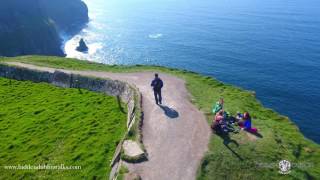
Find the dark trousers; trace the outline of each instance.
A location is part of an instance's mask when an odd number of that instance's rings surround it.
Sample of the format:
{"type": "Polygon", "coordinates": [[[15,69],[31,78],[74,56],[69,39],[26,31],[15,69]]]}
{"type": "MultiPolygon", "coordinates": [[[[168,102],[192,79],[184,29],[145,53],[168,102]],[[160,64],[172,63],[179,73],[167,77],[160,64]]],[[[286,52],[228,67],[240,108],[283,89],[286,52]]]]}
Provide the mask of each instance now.
{"type": "Polygon", "coordinates": [[[154,90],[154,95],[156,103],[157,105],[158,103],[162,104],[162,101],[161,90],[154,90]]]}

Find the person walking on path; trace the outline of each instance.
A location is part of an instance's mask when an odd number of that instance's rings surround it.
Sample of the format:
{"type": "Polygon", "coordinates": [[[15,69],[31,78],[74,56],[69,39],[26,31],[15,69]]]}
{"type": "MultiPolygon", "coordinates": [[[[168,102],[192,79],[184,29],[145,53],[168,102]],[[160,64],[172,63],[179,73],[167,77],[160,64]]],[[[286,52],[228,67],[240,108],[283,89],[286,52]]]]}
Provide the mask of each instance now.
{"type": "Polygon", "coordinates": [[[151,84],[151,85],[153,88],[155,100],[157,105],[160,103],[161,105],[162,103],[162,99],[161,90],[163,86],[163,81],[160,79],[158,74],[155,74],[155,77],[151,84]]]}

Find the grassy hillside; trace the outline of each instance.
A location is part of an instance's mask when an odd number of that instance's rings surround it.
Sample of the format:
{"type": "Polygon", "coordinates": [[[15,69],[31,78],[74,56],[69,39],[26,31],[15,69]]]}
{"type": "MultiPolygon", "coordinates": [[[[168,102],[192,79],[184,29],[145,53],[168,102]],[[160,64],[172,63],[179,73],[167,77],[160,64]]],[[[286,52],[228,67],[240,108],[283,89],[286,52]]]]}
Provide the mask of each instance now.
{"type": "Polygon", "coordinates": [[[0,179],[94,179],[94,177],[107,179],[110,169],[109,165],[117,144],[123,136],[126,130],[126,114],[120,111],[116,99],[105,95],[84,90],[59,88],[45,83],[34,83],[26,81],[17,81],[0,78],[0,179]],[[29,165],[39,166],[45,164],[50,165],[81,166],[81,170],[6,170],[4,166],[29,165]]]}
{"type": "Polygon", "coordinates": [[[286,117],[282,116],[275,112],[262,106],[252,93],[233,86],[224,84],[214,79],[190,72],[181,70],[149,66],[110,66],[72,59],[68,59],[52,57],[29,56],[27,57],[3,58],[0,61],[17,61],[45,66],[70,69],[85,70],[92,70],[118,72],[154,71],[172,74],[186,80],[187,87],[192,96],[191,101],[201,110],[206,114],[210,123],[213,115],[210,114],[212,105],[219,97],[224,97],[226,110],[233,114],[237,111],[249,111],[253,118],[253,126],[257,127],[263,138],[256,137],[243,132],[236,134],[232,134],[228,137],[212,136],[209,146],[209,150],[198,170],[198,179],[269,179],[315,179],[320,176],[320,146],[304,137],[300,132],[296,125],[286,117]],[[290,173],[286,175],[279,174],[278,162],[284,159],[289,160],[293,165],[290,173]]]}

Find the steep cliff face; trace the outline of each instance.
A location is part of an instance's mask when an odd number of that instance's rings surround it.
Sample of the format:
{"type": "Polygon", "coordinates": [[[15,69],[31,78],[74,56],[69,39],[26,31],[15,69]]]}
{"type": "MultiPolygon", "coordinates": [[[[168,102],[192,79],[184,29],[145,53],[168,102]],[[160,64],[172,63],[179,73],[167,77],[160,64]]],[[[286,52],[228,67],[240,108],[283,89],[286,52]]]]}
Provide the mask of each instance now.
{"type": "Polygon", "coordinates": [[[42,10],[37,0],[30,0],[26,1],[16,0],[4,0],[0,2],[0,55],[5,56],[12,56],[28,54],[37,54],[60,55],[64,55],[60,48],[60,39],[56,30],[53,24],[49,20],[42,10]]]}
{"type": "Polygon", "coordinates": [[[88,21],[88,11],[86,6],[81,0],[66,0],[68,1],[58,0],[2,0],[0,3],[0,56],[12,56],[33,54],[50,55],[63,56],[64,54],[61,49],[62,41],[57,31],[62,30],[68,33],[74,31],[75,32],[88,21]]]}
{"type": "Polygon", "coordinates": [[[40,0],[41,5],[47,13],[47,14],[51,20],[55,23],[59,31],[63,31],[70,34],[75,33],[80,30],[84,24],[88,22],[89,18],[88,17],[88,9],[86,5],[83,1],[79,0],[40,0]]]}

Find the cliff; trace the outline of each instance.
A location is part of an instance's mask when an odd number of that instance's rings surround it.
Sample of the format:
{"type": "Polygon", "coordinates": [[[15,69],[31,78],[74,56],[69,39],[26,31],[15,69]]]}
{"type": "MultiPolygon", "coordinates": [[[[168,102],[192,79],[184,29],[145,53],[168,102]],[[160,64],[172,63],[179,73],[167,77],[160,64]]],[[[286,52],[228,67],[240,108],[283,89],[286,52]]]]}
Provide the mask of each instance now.
{"type": "Polygon", "coordinates": [[[61,48],[62,44],[62,40],[59,36],[59,31],[63,31],[71,34],[71,32],[76,33],[88,20],[88,10],[85,4],[80,0],[70,0],[66,1],[58,0],[53,1],[47,0],[30,0],[26,1],[16,0],[2,0],[0,4],[0,56],[12,56],[34,54],[63,56],[64,54],[61,48]]]}
{"type": "Polygon", "coordinates": [[[49,17],[55,24],[58,30],[66,33],[69,34],[77,33],[89,20],[88,13],[88,9],[86,5],[83,1],[79,0],[41,0],[39,1],[49,17]]]}

